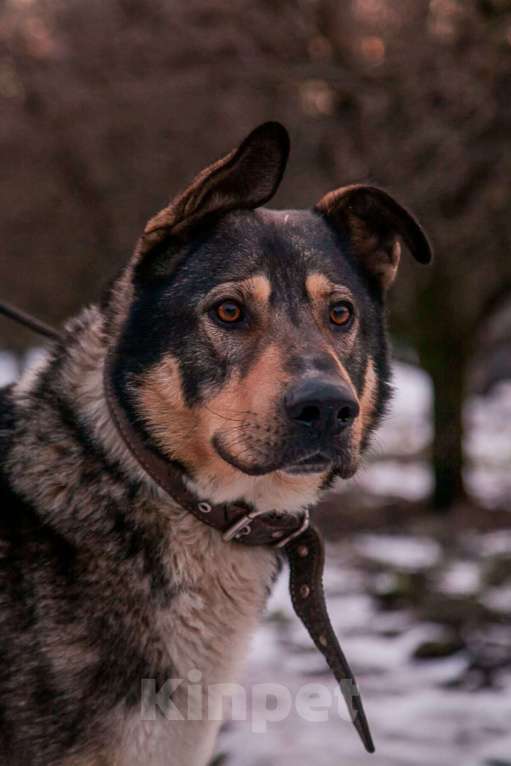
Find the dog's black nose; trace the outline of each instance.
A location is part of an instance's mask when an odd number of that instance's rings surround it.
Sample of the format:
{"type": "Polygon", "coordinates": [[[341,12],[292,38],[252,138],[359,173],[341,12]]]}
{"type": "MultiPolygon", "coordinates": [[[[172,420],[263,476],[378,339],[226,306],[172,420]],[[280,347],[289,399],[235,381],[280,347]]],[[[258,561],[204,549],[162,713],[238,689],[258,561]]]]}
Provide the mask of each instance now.
{"type": "Polygon", "coordinates": [[[297,384],[288,391],[285,397],[285,406],[288,416],[294,421],[319,431],[331,433],[338,433],[352,423],[359,413],[359,406],[353,394],[348,387],[341,384],[335,385],[331,383],[318,380],[309,380],[297,384]]]}

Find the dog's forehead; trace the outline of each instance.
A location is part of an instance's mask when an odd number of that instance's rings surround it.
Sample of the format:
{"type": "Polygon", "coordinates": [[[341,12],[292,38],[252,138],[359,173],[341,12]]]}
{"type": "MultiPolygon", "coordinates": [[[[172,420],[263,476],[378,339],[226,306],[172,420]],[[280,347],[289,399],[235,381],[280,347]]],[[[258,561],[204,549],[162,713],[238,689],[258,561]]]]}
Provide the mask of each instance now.
{"type": "Polygon", "coordinates": [[[282,248],[284,254],[288,253],[294,257],[302,259],[308,264],[312,264],[315,259],[323,259],[329,256],[334,256],[334,266],[340,259],[340,250],[338,238],[333,230],[320,215],[312,211],[306,210],[276,210],[261,208],[255,212],[255,217],[262,231],[263,240],[270,239],[282,248]]]}
{"type": "Polygon", "coordinates": [[[232,280],[244,280],[255,274],[263,274],[269,279],[273,293],[293,289],[302,290],[309,274],[320,272],[333,282],[349,285],[358,279],[346,254],[345,247],[337,233],[316,212],[304,210],[276,210],[260,208],[254,211],[234,211],[222,217],[207,237],[193,253],[189,263],[191,271],[202,274],[201,283],[206,281],[212,286],[232,280]],[[207,267],[207,281],[203,276],[207,267]]]}

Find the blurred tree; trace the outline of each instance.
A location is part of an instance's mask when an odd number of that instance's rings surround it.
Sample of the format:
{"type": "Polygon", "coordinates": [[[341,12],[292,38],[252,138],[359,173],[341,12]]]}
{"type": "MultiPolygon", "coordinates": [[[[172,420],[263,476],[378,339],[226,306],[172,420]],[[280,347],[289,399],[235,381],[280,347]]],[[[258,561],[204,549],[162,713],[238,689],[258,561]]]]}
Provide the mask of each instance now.
{"type": "MultiPolygon", "coordinates": [[[[511,126],[511,4],[506,0],[358,0],[201,1],[126,0],[6,0],[0,9],[0,159],[3,171],[0,180],[2,256],[0,260],[1,296],[56,323],[96,296],[99,287],[124,261],[145,219],[183,185],[195,170],[230,146],[259,121],[274,118],[289,124],[293,138],[293,159],[279,199],[292,206],[308,206],[330,187],[367,178],[390,188],[417,212],[431,233],[438,254],[433,269],[423,271],[405,263],[393,303],[393,328],[417,350],[422,365],[431,375],[435,389],[433,463],[435,477],[434,506],[445,510],[463,497],[462,407],[469,363],[473,356],[482,323],[511,293],[509,170],[511,158],[507,145],[511,126]]],[[[33,339],[2,323],[3,342],[18,347],[33,339]]]]}
{"type": "Polygon", "coordinates": [[[421,364],[433,378],[434,395],[432,464],[434,473],[433,507],[444,510],[463,498],[462,410],[469,362],[475,351],[480,327],[492,311],[511,294],[511,207],[507,180],[511,167],[508,139],[511,127],[511,4],[502,2],[471,3],[442,0],[403,2],[398,8],[385,0],[361,0],[350,5],[351,18],[347,21],[345,5],[339,18],[339,4],[326,0],[321,4],[320,29],[333,53],[339,49],[344,68],[355,73],[346,104],[345,89],[332,82],[337,120],[327,144],[335,168],[346,166],[346,154],[339,139],[341,123],[352,137],[347,156],[356,155],[355,176],[361,162],[367,163],[363,173],[391,187],[421,213],[436,245],[437,257],[431,272],[422,274],[414,268],[406,270],[407,291],[397,289],[394,314],[398,330],[417,350],[421,364]],[[336,37],[336,30],[350,30],[350,39],[336,37]]]}

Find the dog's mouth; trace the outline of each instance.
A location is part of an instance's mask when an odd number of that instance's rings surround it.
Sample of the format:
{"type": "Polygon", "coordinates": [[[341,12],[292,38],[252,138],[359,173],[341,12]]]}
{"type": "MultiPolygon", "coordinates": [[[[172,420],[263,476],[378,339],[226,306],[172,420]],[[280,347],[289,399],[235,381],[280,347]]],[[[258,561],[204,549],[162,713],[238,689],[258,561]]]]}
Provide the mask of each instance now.
{"type": "Polygon", "coordinates": [[[334,458],[322,452],[314,452],[314,453],[300,459],[289,465],[284,466],[282,470],[292,475],[302,474],[321,473],[332,467],[334,463],[334,458]]]}
{"type": "Polygon", "coordinates": [[[296,448],[281,450],[279,454],[263,455],[256,450],[252,460],[248,457],[247,450],[230,450],[219,435],[214,435],[212,442],[213,446],[218,455],[227,463],[241,472],[253,476],[259,476],[278,471],[282,471],[290,475],[318,474],[335,469],[340,475],[351,475],[353,462],[351,452],[344,443],[327,447],[312,445],[306,448],[296,448]]]}

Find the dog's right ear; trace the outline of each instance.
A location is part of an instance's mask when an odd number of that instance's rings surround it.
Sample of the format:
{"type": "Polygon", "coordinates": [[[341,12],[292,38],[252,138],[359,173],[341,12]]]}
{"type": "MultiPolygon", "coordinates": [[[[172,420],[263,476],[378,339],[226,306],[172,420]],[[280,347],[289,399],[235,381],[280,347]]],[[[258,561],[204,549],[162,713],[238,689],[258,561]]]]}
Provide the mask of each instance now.
{"type": "Polygon", "coordinates": [[[289,153],[289,137],[285,128],[278,122],[268,122],[259,126],[246,137],[239,147],[198,174],[188,188],[148,222],[137,249],[139,259],[172,237],[182,240],[193,227],[206,219],[237,209],[253,209],[266,203],[275,193],[283,176],[289,153]]]}

